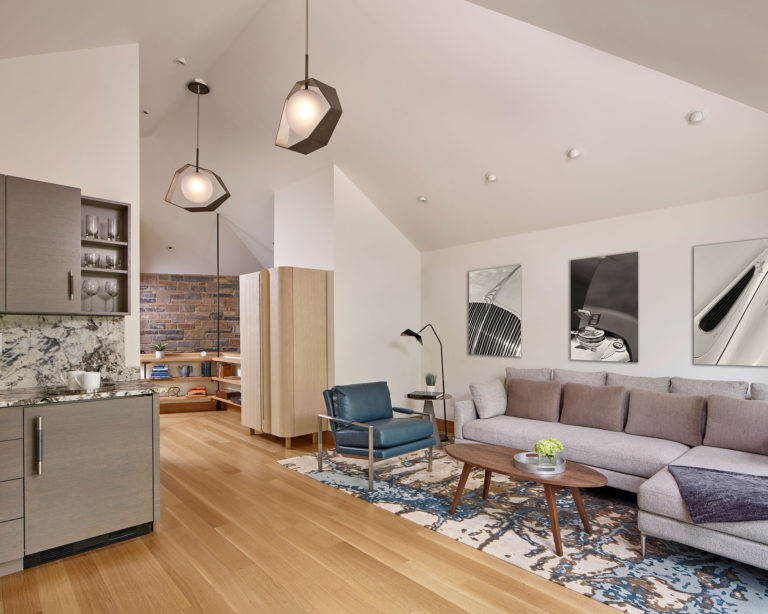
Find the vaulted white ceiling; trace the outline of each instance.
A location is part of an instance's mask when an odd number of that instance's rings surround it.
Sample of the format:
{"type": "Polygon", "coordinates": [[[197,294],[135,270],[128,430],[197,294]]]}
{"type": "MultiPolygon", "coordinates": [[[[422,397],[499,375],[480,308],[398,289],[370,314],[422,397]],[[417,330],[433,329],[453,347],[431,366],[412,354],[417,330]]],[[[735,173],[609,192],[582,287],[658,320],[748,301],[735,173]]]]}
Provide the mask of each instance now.
{"type": "MultiPolygon", "coordinates": [[[[194,150],[194,97],[183,90],[190,76],[204,77],[214,90],[203,102],[201,146],[204,163],[222,174],[233,196],[220,211],[262,264],[269,265],[272,236],[272,192],[328,164],[337,163],[397,227],[421,249],[432,249],[554,226],[768,189],[768,117],[759,69],[767,62],[764,11],[760,0],[729,1],[727,12],[714,0],[641,1],[637,0],[468,1],[464,0],[314,0],[311,4],[311,75],[337,88],[345,110],[330,146],[306,157],[273,146],[284,97],[303,72],[303,0],[117,2],[130,24],[136,22],[128,6],[141,8],[138,30],[115,25],[96,0],[74,0],[88,18],[58,41],[59,46],[98,39],[100,44],[127,42],[120,37],[141,36],[142,106],[152,106],[153,114],[143,119],[142,167],[142,214],[142,226],[161,230],[169,243],[186,241],[194,224],[208,223],[162,203],[174,167],[189,161],[194,150]],[[701,108],[707,121],[694,127],[685,122],[687,112],[701,108]],[[193,60],[181,71],[170,61],[178,54],[193,60]],[[579,160],[566,160],[565,151],[574,146],[585,152],[579,160]],[[499,175],[497,184],[484,184],[486,170],[499,175]],[[190,21],[175,18],[177,10],[196,16],[190,21]],[[96,37],[100,25],[113,37],[96,37]],[[421,193],[429,197],[426,205],[416,202],[421,193]]],[[[0,56],[34,52],[25,37],[17,36],[0,21],[0,56]]],[[[36,3],[12,1],[12,10],[32,12],[26,5],[59,5],[51,0],[36,3]]],[[[26,34],[44,32],[32,25],[26,34]]]]}

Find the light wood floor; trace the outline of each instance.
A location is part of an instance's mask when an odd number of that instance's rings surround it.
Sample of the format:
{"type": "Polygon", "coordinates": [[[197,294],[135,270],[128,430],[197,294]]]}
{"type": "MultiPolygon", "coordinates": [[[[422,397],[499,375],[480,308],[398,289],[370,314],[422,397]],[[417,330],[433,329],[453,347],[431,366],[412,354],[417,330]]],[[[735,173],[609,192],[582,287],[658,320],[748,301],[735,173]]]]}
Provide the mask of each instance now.
{"type": "Polygon", "coordinates": [[[172,614],[178,612],[233,613],[346,613],[563,612],[611,612],[615,610],[503,562],[282,467],[274,461],[310,449],[312,443],[294,440],[294,450],[285,450],[281,442],[264,436],[251,436],[239,423],[239,414],[226,411],[161,416],[162,518],[153,534],[0,578],[0,614],[30,613],[123,612],[172,614]]]}

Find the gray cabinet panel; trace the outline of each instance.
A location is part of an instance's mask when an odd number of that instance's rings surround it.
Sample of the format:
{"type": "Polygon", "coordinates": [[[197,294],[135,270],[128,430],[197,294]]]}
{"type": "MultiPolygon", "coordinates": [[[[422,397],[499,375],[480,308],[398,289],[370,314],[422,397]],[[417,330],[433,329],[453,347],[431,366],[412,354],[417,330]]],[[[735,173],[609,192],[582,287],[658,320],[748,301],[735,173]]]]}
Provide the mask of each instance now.
{"type": "Polygon", "coordinates": [[[153,415],[152,396],[24,407],[24,497],[25,553],[30,554],[153,520],[153,415]],[[43,470],[39,476],[35,469],[36,447],[34,425],[36,417],[43,417],[43,470]]]}
{"type": "Polygon", "coordinates": [[[17,479],[0,482],[0,521],[6,521],[21,518],[23,515],[23,479],[17,479]]]}
{"type": "Polygon", "coordinates": [[[6,298],[5,311],[13,313],[76,313],[81,311],[80,292],[80,189],[14,177],[5,177],[6,233],[6,298]]]}
{"type": "Polygon", "coordinates": [[[6,303],[5,299],[6,259],[5,261],[6,249],[6,236],[5,225],[6,211],[5,202],[6,191],[5,184],[6,180],[4,175],[0,175],[0,312],[5,311],[6,303]]]}
{"type": "Polygon", "coordinates": [[[0,481],[3,481],[23,477],[23,468],[22,464],[23,452],[23,442],[21,438],[16,440],[6,441],[0,442],[0,481]]]}
{"type": "Polygon", "coordinates": [[[0,562],[6,562],[21,558],[23,555],[24,540],[23,527],[23,521],[19,519],[0,523],[0,562]]]}
{"type": "Polygon", "coordinates": [[[0,409],[0,441],[22,438],[22,413],[23,411],[21,407],[13,407],[0,409]]]}

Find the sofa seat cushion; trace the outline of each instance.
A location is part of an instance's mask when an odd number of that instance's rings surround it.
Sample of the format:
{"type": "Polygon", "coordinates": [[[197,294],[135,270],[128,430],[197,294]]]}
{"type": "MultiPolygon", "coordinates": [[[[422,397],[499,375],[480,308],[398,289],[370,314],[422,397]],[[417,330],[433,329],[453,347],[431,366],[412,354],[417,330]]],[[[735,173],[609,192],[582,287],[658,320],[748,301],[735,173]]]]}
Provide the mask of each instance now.
{"type": "Polygon", "coordinates": [[[643,477],[650,477],[685,453],[689,448],[682,443],[586,427],[504,416],[466,422],[463,427],[463,439],[527,450],[532,450],[536,441],[547,438],[558,438],[564,445],[563,455],[566,459],[598,468],[603,468],[620,473],[643,477]]]}
{"type": "Polygon", "coordinates": [[[552,368],[524,368],[506,367],[505,385],[509,386],[507,382],[511,379],[527,379],[537,381],[548,381],[552,379],[552,368]]]}
{"type": "MultiPolygon", "coordinates": [[[[768,457],[758,454],[705,446],[700,446],[690,450],[672,463],[676,465],[709,468],[755,475],[768,476],[768,457]]],[[[674,478],[667,468],[665,468],[641,485],[638,492],[638,505],[641,510],[684,522],[691,523],[691,517],[674,478]]],[[[768,545],[768,520],[757,521],[704,523],[699,526],[768,545]]]]}
{"type": "Polygon", "coordinates": [[[606,386],[622,386],[628,389],[639,388],[652,391],[668,393],[670,389],[670,377],[650,377],[636,376],[607,372],[606,386]]]}
{"type": "Polygon", "coordinates": [[[677,377],[671,377],[670,392],[680,394],[685,394],[702,396],[719,395],[742,399],[746,399],[749,388],[749,383],[741,381],[729,381],[707,380],[693,379],[677,377]]]}
{"type": "Polygon", "coordinates": [[[562,369],[553,369],[553,379],[559,382],[563,385],[567,383],[575,383],[594,386],[600,386],[605,384],[606,380],[606,372],[602,371],[598,372],[584,371],[578,371],[562,369]]]}
{"type": "MultiPolygon", "coordinates": [[[[433,430],[431,421],[415,418],[391,418],[371,421],[367,423],[374,426],[374,448],[389,448],[431,437],[433,430]]],[[[337,445],[342,446],[368,448],[368,429],[360,427],[349,427],[337,430],[335,440],[337,445]]]]}

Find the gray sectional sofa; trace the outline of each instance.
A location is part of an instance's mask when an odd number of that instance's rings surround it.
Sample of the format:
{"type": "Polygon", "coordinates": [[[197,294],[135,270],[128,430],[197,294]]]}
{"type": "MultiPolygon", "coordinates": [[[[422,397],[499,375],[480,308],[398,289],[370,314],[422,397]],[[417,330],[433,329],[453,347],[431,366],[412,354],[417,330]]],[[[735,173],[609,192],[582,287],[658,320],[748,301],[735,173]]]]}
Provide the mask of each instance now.
{"type": "Polygon", "coordinates": [[[554,437],[563,442],[565,458],[593,467],[608,477],[608,485],[638,494],[638,525],[645,546],[645,536],[678,541],[768,570],[768,520],[694,524],[668,465],[681,465],[768,476],[768,384],[668,378],[644,378],[604,372],[591,373],[554,369],[507,369],[506,377],[470,386],[472,399],[455,402],[454,429],[457,443],[485,443],[530,450],[538,439],[554,437]]]}

